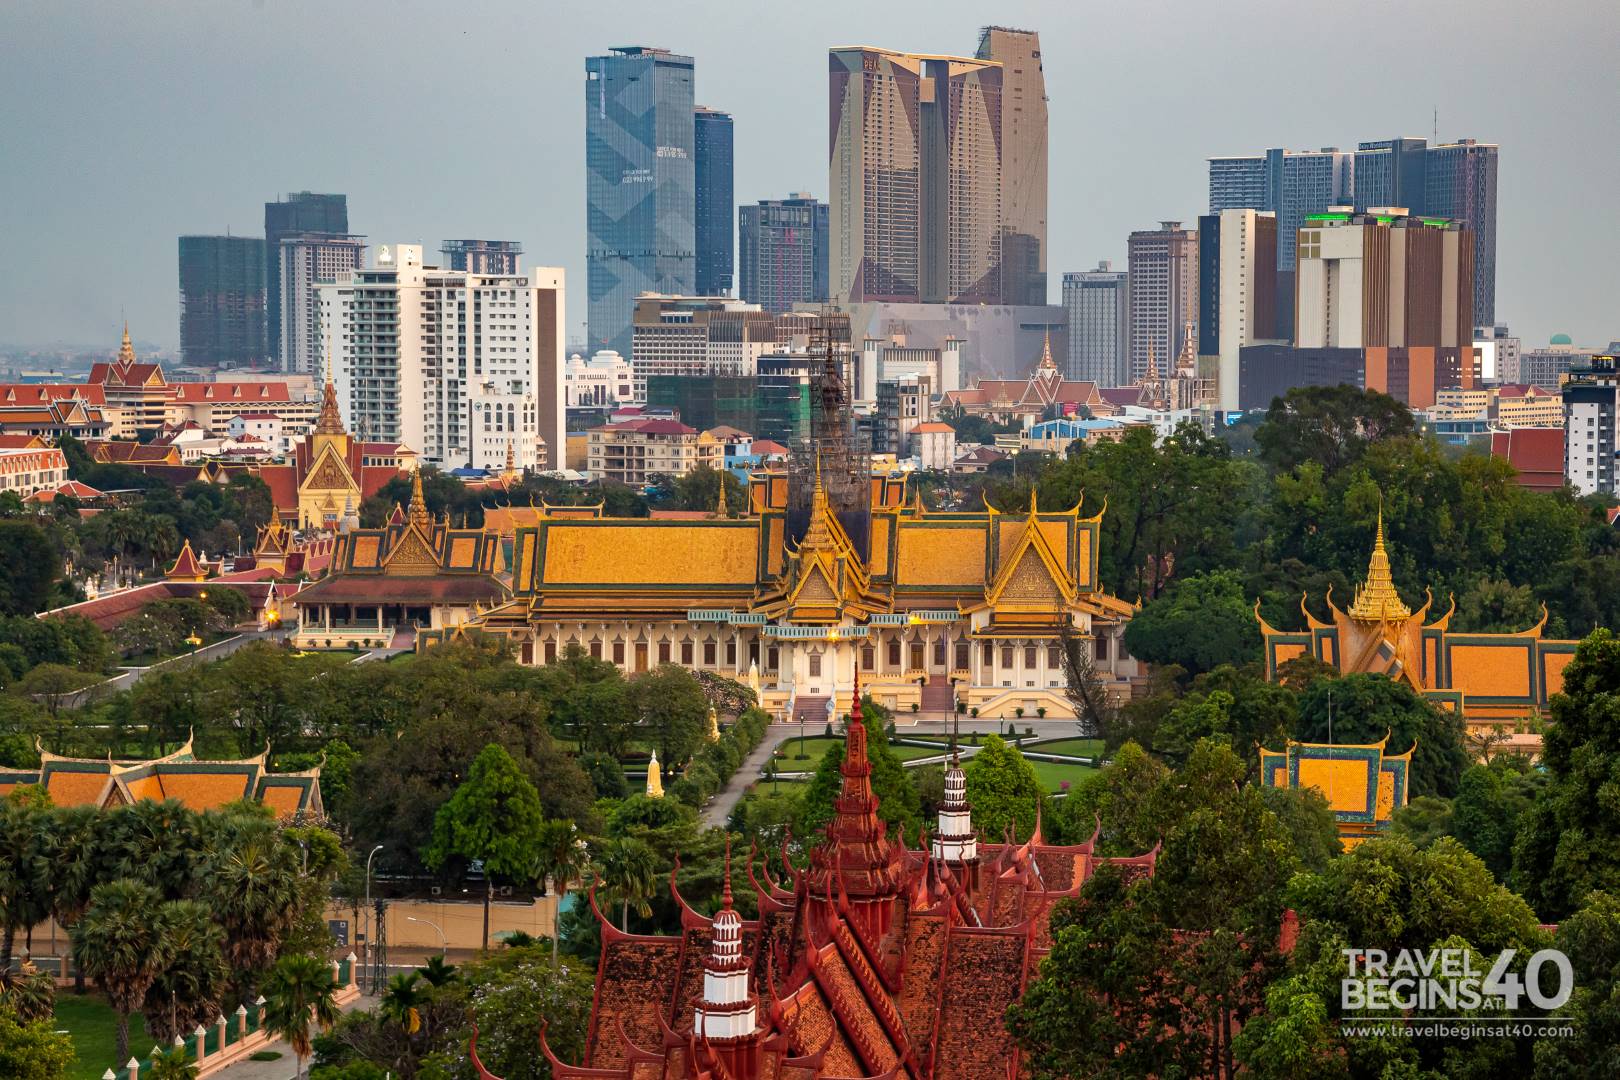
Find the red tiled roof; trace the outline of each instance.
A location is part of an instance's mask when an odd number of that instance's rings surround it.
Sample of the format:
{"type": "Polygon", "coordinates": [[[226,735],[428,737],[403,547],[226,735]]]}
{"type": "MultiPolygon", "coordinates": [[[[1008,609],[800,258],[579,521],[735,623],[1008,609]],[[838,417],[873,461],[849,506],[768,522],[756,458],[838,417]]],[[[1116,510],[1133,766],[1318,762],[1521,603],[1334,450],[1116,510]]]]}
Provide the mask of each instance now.
{"type": "Polygon", "coordinates": [[[1556,490],[1564,486],[1565,438],[1563,428],[1516,428],[1492,433],[1491,454],[1509,462],[1519,474],[1518,481],[1522,486],[1536,490],[1556,490]]]}
{"type": "Polygon", "coordinates": [[[259,477],[269,488],[273,504],[278,512],[295,512],[298,504],[297,479],[293,465],[265,465],[258,470],[259,477]]]}
{"type": "Polygon", "coordinates": [[[8,434],[0,434],[0,450],[9,449],[34,449],[43,448],[46,444],[44,440],[38,436],[23,434],[8,434]]]}
{"type": "Polygon", "coordinates": [[[603,426],[593,430],[636,432],[646,434],[697,434],[697,430],[674,420],[650,418],[650,419],[631,420],[603,426]]]}
{"type": "Polygon", "coordinates": [[[40,384],[18,383],[0,384],[0,403],[13,404],[42,404],[65,399],[76,399],[90,405],[102,406],[106,404],[104,387],[98,384],[76,383],[48,383],[40,384]]]}
{"type": "Polygon", "coordinates": [[[196,404],[212,402],[255,401],[266,402],[291,400],[287,382],[235,380],[223,380],[214,382],[181,382],[168,384],[175,400],[178,404],[196,404]]]}
{"type": "Polygon", "coordinates": [[[751,453],[762,456],[783,455],[789,454],[788,448],[777,442],[765,439],[756,439],[751,444],[751,453]]]}
{"type": "Polygon", "coordinates": [[[1132,406],[1139,404],[1141,396],[1141,388],[1134,386],[1101,388],[1097,392],[1106,402],[1117,407],[1132,406]]]}

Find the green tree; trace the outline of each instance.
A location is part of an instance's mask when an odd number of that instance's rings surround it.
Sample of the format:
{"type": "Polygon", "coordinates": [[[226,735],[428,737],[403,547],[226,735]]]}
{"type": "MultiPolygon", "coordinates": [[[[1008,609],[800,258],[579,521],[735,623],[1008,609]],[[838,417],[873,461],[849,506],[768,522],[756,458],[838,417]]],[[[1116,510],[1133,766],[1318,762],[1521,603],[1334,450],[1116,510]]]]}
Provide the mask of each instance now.
{"type": "Polygon", "coordinates": [[[1264,460],[1283,473],[1303,463],[1319,463],[1330,475],[1358,461],[1370,446],[1382,440],[1409,438],[1417,433],[1416,423],[1409,409],[1394,398],[1379,392],[1342,385],[1300,387],[1273,401],[1265,419],[1255,431],[1255,439],[1264,460]]]}
{"type": "Polygon", "coordinates": [[[78,692],[98,680],[95,676],[79,669],[60,664],[44,663],[31,668],[16,684],[17,692],[40,703],[54,722],[62,709],[67,707],[78,692]]]}
{"type": "Polygon", "coordinates": [[[153,914],[159,932],[166,940],[170,960],[147,989],[142,1006],[147,1032],[167,1047],[177,1037],[189,1037],[199,1026],[208,1027],[220,1017],[229,982],[229,970],[223,959],[224,933],[215,921],[208,905],[191,899],[166,902],[153,914]]]}
{"type": "Polygon", "coordinates": [[[617,902],[621,908],[621,929],[628,931],[628,914],[633,907],[641,917],[651,916],[652,912],[650,901],[659,886],[654,852],[646,842],[635,837],[616,837],[605,841],[597,850],[597,868],[606,897],[611,902],[617,902]]]}
{"type": "Polygon", "coordinates": [[[1033,832],[1038,809],[1045,810],[1047,794],[1033,768],[1018,749],[1010,746],[996,734],[986,736],[978,751],[964,766],[967,799],[973,810],[974,824],[985,836],[1000,839],[1010,827],[1016,840],[1027,839],[1033,832]]]}
{"type": "Polygon", "coordinates": [[[7,554],[0,562],[0,615],[31,615],[43,609],[61,568],[61,562],[44,529],[30,521],[15,519],[0,519],[0,550],[7,554]]]}
{"type": "Polygon", "coordinates": [[[0,1074],[13,1080],[67,1080],[69,1069],[75,1058],[72,1040],[67,1034],[55,1031],[51,1020],[21,1021],[8,1009],[0,1006],[0,1074]]]}
{"type": "Polygon", "coordinates": [[[237,833],[218,846],[206,861],[203,880],[209,905],[224,933],[223,956],[239,984],[247,988],[275,963],[287,936],[297,921],[302,909],[300,851],[263,822],[240,822],[237,833]]]}
{"type": "Polygon", "coordinates": [[[1453,619],[1454,628],[1460,632],[1481,633],[1518,633],[1538,624],[1542,616],[1542,604],[1529,585],[1515,585],[1503,580],[1481,579],[1462,592],[1457,601],[1457,609],[1453,619]]]}
{"type": "Polygon", "coordinates": [[[1195,675],[1225,664],[1239,665],[1260,659],[1260,632],[1239,574],[1231,571],[1217,571],[1176,579],[1166,591],[1136,614],[1126,627],[1125,642],[1133,657],[1157,664],[1175,664],[1195,675]]]}
{"type": "Polygon", "coordinates": [[[282,957],[264,980],[264,1028],[284,1038],[294,1051],[297,1062],[297,1076],[302,1079],[305,1060],[310,1056],[313,1030],[329,1030],[338,1018],[339,1011],[335,1001],[336,986],[330,966],[318,956],[294,954],[282,957]]]}
{"type": "Polygon", "coordinates": [[[1595,892],[1588,895],[1582,907],[1560,922],[1556,934],[1556,946],[1570,959],[1574,976],[1574,996],[1561,1011],[1574,1018],[1569,1036],[1540,1039],[1534,1049],[1535,1076],[1540,1080],[1558,1080],[1573,1076],[1620,1076],[1620,899],[1607,892],[1595,892]]]}
{"type": "Polygon", "coordinates": [[[129,1055],[129,1015],[143,1004],[149,988],[173,960],[172,942],[154,917],[162,897],[152,887],[128,880],[115,880],[97,886],[92,892],[91,903],[83,918],[72,929],[72,944],[75,961],[100,986],[118,1017],[116,1033],[116,1059],[123,1062],[129,1055]]]}
{"type": "MultiPolygon", "coordinates": [[[[887,739],[888,712],[869,698],[862,698],[862,721],[867,733],[866,750],[871,767],[870,784],[879,803],[878,813],[891,829],[917,836],[921,826],[921,803],[914,784],[887,739]]],[[[842,767],[846,747],[834,745],[825,752],[803,794],[794,828],[795,836],[812,840],[833,816],[834,803],[842,788],[842,767]]]]}
{"type": "MultiPolygon", "coordinates": [[[[570,821],[546,820],[536,839],[532,872],[538,884],[543,888],[548,887],[556,893],[559,911],[573,883],[582,878],[589,868],[589,860],[584,840],[575,824],[570,821]]],[[[554,931],[552,938],[552,960],[554,969],[558,964],[558,949],[560,934],[554,931]]]]}
{"type": "Polygon", "coordinates": [[[1527,760],[1514,756],[1499,756],[1487,764],[1472,766],[1463,773],[1458,793],[1452,803],[1451,830],[1461,844],[1484,861],[1497,881],[1506,883],[1511,872],[1513,847],[1520,823],[1542,785],[1542,777],[1531,770],[1527,760]]]}
{"type": "Polygon", "coordinates": [[[1545,789],[1525,813],[1513,850],[1513,881],[1544,918],[1554,921],[1576,910],[1589,892],[1600,891],[1620,896],[1620,814],[1616,813],[1615,793],[1620,784],[1620,640],[1609,630],[1598,630],[1583,641],[1564,671],[1563,693],[1551,699],[1551,720],[1543,739],[1542,763],[1548,778],[1545,789]]]}
{"type": "Polygon", "coordinates": [[[420,984],[420,976],[413,972],[392,975],[378,1005],[378,1011],[384,1018],[397,1025],[408,1035],[416,1034],[421,1026],[421,1008],[425,1001],[425,991],[420,984]]]}
{"type": "Polygon", "coordinates": [[[1386,753],[1401,754],[1417,746],[1413,754],[1409,791],[1415,796],[1434,794],[1449,797],[1456,794],[1462,773],[1469,761],[1463,742],[1463,720],[1455,713],[1442,710],[1425,701],[1409,684],[1382,675],[1358,674],[1314,681],[1301,692],[1296,739],[1305,742],[1328,743],[1330,716],[1334,744],[1370,744],[1388,738],[1386,753]]]}
{"type": "Polygon", "coordinates": [[[198,1074],[198,1066],[188,1056],[188,1052],[183,1048],[175,1048],[155,1054],[141,1071],[143,1078],[148,1077],[152,1080],[195,1080],[198,1074]]]}
{"type": "Polygon", "coordinates": [[[1427,849],[1442,838],[1453,835],[1453,809],[1452,800],[1430,795],[1414,797],[1406,806],[1396,811],[1391,822],[1390,834],[1404,837],[1419,849],[1427,849]]]}
{"type": "Polygon", "coordinates": [[[453,857],[481,861],[486,882],[484,905],[483,948],[488,948],[490,906],[495,875],[514,880],[527,874],[532,865],[533,851],[545,823],[538,792],[516,762],[499,744],[488,744],[473,763],[468,778],[435,816],[432,840],[423,856],[430,867],[439,868],[453,857]]]}
{"type": "Polygon", "coordinates": [[[416,972],[428,985],[434,988],[439,988],[457,977],[457,968],[447,962],[443,955],[429,957],[423,966],[419,967],[416,972]]]}
{"type": "Polygon", "coordinates": [[[0,935],[0,968],[10,966],[17,931],[28,931],[50,913],[52,899],[52,872],[55,868],[52,820],[49,810],[29,800],[7,797],[0,799],[0,935]]]}
{"type": "Polygon", "coordinates": [[[707,731],[708,700],[691,672],[672,664],[665,664],[636,676],[629,683],[629,696],[635,713],[666,767],[675,768],[688,761],[703,740],[707,731]]]}
{"type": "Polygon", "coordinates": [[[25,960],[19,968],[0,968],[0,1011],[8,1010],[23,1024],[52,1018],[55,1007],[55,980],[51,975],[38,969],[31,961],[25,960]]]}

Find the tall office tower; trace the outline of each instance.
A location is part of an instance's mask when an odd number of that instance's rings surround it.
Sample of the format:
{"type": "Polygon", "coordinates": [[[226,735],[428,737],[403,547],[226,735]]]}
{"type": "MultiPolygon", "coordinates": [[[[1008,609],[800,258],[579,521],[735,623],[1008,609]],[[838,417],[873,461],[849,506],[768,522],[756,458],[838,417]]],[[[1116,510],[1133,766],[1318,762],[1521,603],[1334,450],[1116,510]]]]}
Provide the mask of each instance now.
{"type": "Polygon", "coordinates": [[[1198,342],[1204,376],[1216,378],[1217,406],[1226,412],[1239,409],[1240,348],[1277,339],[1277,215],[1250,209],[1229,209],[1199,218],[1198,342]]]}
{"type": "Polygon", "coordinates": [[[1416,409],[1433,404],[1435,391],[1456,386],[1471,387],[1479,381],[1478,360],[1473,347],[1473,237],[1460,223],[1384,213],[1362,214],[1332,212],[1309,215],[1299,234],[1297,347],[1364,349],[1367,386],[1392,394],[1416,409]]]}
{"type": "Polygon", "coordinates": [[[514,275],[519,274],[519,263],[522,250],[521,244],[516,241],[463,239],[442,241],[441,250],[445,269],[483,274],[514,275]]]}
{"type": "Polygon", "coordinates": [[[284,238],[280,245],[280,330],[281,352],[277,359],[282,371],[319,376],[323,371],[325,347],[321,328],[318,286],[336,282],[363,265],[365,245],[364,237],[315,233],[284,238]]]}
{"type": "Polygon", "coordinates": [[[1000,63],[972,58],[909,55],[875,48],[855,47],[830,50],[830,287],[838,302],[1002,303],[1002,142],[998,137],[1003,72],[1000,63]]]}
{"type": "Polygon", "coordinates": [[[700,106],[694,112],[695,186],[694,222],[696,261],[696,292],[701,295],[726,296],[731,294],[735,261],[733,173],[733,120],[730,113],[700,106]]]}
{"type": "Polygon", "coordinates": [[[1185,230],[1178,221],[1163,221],[1159,229],[1131,232],[1128,241],[1128,262],[1129,358],[1126,374],[1128,383],[1138,383],[1149,374],[1150,359],[1162,377],[1171,371],[1179,354],[1187,325],[1196,323],[1198,308],[1197,230],[1185,230]]]}
{"type": "Polygon", "coordinates": [[[1215,214],[1227,209],[1244,208],[1265,209],[1268,200],[1266,158],[1260,155],[1244,156],[1214,157],[1209,159],[1209,212],[1215,214]]]}
{"type": "Polygon", "coordinates": [[[1422,213],[1454,220],[1473,233],[1473,324],[1483,326],[1495,322],[1496,220],[1499,146],[1467,139],[1454,143],[1432,146],[1428,148],[1422,213]]]}
{"type": "Polygon", "coordinates": [[[1000,114],[1003,299],[1008,304],[1043,305],[1047,303],[1046,269],[1048,116],[1039,35],[1035,32],[995,26],[982,28],[976,57],[1002,64],[1000,114]]]}
{"type": "Polygon", "coordinates": [[[1587,367],[1571,370],[1569,380],[1563,384],[1562,393],[1565,421],[1564,481],[1580,495],[1598,494],[1613,495],[1617,492],[1616,469],[1620,462],[1620,442],[1617,438],[1616,416],[1620,411],[1620,368],[1614,355],[1592,355],[1587,367]]]}
{"type": "Polygon", "coordinates": [[[1402,207],[1414,214],[1425,214],[1427,141],[1419,137],[1401,137],[1393,139],[1359,143],[1354,156],[1354,207],[1362,213],[1372,207],[1402,207]]]}
{"type": "Polygon", "coordinates": [[[1112,271],[1109,261],[1101,261],[1094,271],[1064,273],[1063,279],[1063,302],[1069,330],[1066,378],[1091,381],[1103,387],[1126,385],[1129,302],[1129,279],[1127,273],[1112,271]]]}
{"type": "Polygon", "coordinates": [[[285,200],[265,203],[265,270],[267,355],[278,358],[283,355],[280,341],[281,321],[280,243],[284,238],[294,235],[321,233],[343,236],[349,233],[346,196],[342,194],[325,194],[305,191],[288,194],[285,200]]]}
{"type": "Polygon", "coordinates": [[[253,364],[265,358],[265,323],[264,240],[253,237],[217,236],[181,236],[178,243],[181,355],[184,364],[215,367],[253,364]]]}
{"type": "Polygon", "coordinates": [[[510,447],[518,467],[561,469],[565,443],[564,280],[561,268],[533,267],[519,275],[486,275],[424,266],[421,245],[378,246],[373,267],[351,271],[340,282],[319,287],[323,325],[330,330],[336,383],[344,418],[367,439],[402,442],[438,466],[502,470],[510,447]]]}
{"type": "Polygon", "coordinates": [[[639,293],[692,294],[696,290],[695,235],[694,59],[656,47],[626,46],[586,60],[585,103],[586,107],[588,344],[591,351],[611,349],[627,357],[631,352],[631,322],[639,293]]]}
{"type": "Polygon", "coordinates": [[[790,310],[794,304],[823,302],[828,299],[828,205],[802,193],[780,200],[766,200],[739,208],[738,236],[739,254],[739,296],[773,314],[790,310]]]}

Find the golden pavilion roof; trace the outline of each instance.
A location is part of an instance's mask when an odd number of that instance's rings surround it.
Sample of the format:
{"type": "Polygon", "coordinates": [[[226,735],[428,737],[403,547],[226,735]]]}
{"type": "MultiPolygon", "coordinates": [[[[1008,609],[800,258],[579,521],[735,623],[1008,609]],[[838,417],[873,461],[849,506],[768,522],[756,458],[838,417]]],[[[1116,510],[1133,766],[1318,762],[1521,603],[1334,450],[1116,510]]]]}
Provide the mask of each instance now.
{"type": "Polygon", "coordinates": [[[1411,616],[1411,610],[1401,599],[1394,586],[1385,543],[1381,505],[1378,514],[1375,544],[1370,560],[1367,578],[1358,589],[1348,613],[1353,618],[1366,621],[1403,621],[1411,616]]]}

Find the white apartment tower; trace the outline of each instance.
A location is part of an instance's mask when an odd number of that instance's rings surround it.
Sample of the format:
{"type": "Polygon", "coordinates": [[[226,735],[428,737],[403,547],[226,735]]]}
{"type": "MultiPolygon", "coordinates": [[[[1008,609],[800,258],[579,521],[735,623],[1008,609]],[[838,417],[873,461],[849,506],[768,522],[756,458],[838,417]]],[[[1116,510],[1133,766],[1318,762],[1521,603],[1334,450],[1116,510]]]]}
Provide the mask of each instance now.
{"type": "Polygon", "coordinates": [[[365,246],[364,237],[325,233],[292,235],[281,241],[278,254],[280,262],[280,354],[277,359],[283,371],[320,377],[324,364],[318,288],[322,285],[335,283],[363,265],[365,246]]]}
{"type": "Polygon", "coordinates": [[[330,339],[336,387],[352,429],[371,440],[397,440],[417,451],[423,460],[445,468],[469,467],[498,472],[506,464],[509,446],[520,468],[549,469],[561,467],[565,419],[563,333],[564,273],[561,268],[533,268],[516,274],[483,274],[424,266],[421,245],[378,246],[373,267],[350,272],[343,281],[320,287],[322,320],[330,339]]]}

